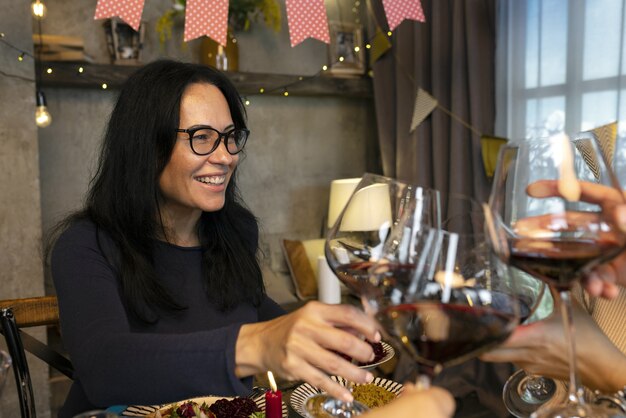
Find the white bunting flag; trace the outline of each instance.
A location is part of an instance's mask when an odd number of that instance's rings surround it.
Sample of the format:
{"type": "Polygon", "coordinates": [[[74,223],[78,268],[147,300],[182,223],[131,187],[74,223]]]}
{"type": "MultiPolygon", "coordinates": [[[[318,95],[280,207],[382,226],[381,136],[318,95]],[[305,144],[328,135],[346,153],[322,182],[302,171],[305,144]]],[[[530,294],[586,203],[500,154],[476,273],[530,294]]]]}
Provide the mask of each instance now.
{"type": "Polygon", "coordinates": [[[433,110],[437,107],[438,101],[428,93],[424,90],[420,88],[417,93],[414,109],[410,132],[412,132],[421,124],[424,119],[428,117],[433,110]]]}

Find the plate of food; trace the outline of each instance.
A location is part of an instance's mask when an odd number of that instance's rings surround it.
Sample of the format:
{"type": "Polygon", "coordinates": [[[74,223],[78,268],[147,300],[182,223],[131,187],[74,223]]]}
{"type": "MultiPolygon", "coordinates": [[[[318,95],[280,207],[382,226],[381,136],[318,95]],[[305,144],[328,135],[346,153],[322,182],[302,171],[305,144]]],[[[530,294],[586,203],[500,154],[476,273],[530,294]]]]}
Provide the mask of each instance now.
{"type": "MultiPolygon", "coordinates": [[[[189,418],[200,417],[200,411],[208,418],[265,418],[265,397],[264,392],[252,397],[231,397],[211,396],[195,398],[168,404],[147,406],[137,405],[128,406],[121,414],[123,416],[157,418],[189,418]]],[[[283,401],[282,406],[282,418],[288,418],[288,413],[287,405],[283,401]]]]}
{"type": "MultiPolygon", "coordinates": [[[[375,343],[369,342],[373,349],[375,357],[371,362],[363,363],[358,363],[358,367],[366,369],[372,369],[388,361],[394,357],[395,351],[392,346],[382,340],[381,342],[375,343]]],[[[351,357],[341,353],[337,353],[350,362],[352,359],[351,357]]]]}
{"type": "MultiPolygon", "coordinates": [[[[377,377],[369,384],[355,384],[353,391],[354,398],[371,409],[387,404],[400,395],[403,389],[403,385],[394,381],[377,377]]],[[[292,394],[290,401],[291,407],[303,417],[307,416],[304,410],[304,406],[308,398],[312,396],[324,392],[308,383],[304,383],[296,388],[292,394]]],[[[336,376],[331,376],[331,379],[339,383],[345,387],[348,382],[344,378],[336,376]]]]}

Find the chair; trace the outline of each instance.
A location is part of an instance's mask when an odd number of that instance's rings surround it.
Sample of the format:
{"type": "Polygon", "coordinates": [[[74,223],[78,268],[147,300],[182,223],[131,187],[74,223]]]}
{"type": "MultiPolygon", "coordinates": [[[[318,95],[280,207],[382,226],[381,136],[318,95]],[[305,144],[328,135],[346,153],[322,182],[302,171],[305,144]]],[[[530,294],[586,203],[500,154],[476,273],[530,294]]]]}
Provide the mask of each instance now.
{"type": "Polygon", "coordinates": [[[53,325],[58,325],[59,319],[58,304],[56,296],[44,296],[21,299],[5,300],[0,301],[0,330],[5,338],[9,352],[12,358],[15,378],[19,397],[21,414],[22,418],[36,418],[35,405],[31,380],[25,350],[31,353],[70,378],[73,374],[73,368],[71,362],[65,357],[47,345],[23,331],[22,328],[53,325]]]}

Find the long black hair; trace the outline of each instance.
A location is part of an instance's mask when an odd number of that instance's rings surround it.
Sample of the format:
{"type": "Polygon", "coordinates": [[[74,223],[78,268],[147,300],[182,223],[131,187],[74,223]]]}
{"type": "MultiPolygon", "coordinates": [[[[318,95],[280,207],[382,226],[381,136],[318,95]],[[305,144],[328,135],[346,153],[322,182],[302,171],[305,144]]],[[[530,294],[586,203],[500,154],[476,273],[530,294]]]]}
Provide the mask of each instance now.
{"type": "MultiPolygon", "coordinates": [[[[135,318],[145,322],[157,321],[161,311],[175,312],[186,308],[177,302],[156,276],[153,263],[153,248],[157,239],[163,236],[163,227],[160,222],[158,179],[169,160],[176,140],[175,129],[179,127],[179,115],[181,99],[186,88],[192,83],[209,83],[218,88],[226,98],[235,128],[246,128],[245,108],[235,87],[224,74],[207,66],[161,59],[143,67],[126,80],[109,120],[102,146],[96,173],[91,181],[84,208],[66,221],[66,225],[77,219],[88,218],[113,241],[115,254],[107,256],[120,276],[121,292],[127,310],[135,318]]],[[[244,301],[258,306],[265,291],[256,253],[258,248],[258,226],[256,218],[243,204],[238,194],[235,171],[226,190],[224,208],[214,212],[202,212],[198,232],[203,252],[203,270],[206,277],[207,297],[225,312],[244,301]]]]}

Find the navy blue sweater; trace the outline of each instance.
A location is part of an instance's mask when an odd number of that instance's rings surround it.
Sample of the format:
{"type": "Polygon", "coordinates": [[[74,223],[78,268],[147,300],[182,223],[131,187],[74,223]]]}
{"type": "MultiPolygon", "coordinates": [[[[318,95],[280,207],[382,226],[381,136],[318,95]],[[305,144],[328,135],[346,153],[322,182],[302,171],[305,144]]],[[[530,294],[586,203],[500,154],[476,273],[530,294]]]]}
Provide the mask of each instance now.
{"type": "Polygon", "coordinates": [[[95,224],[83,220],[68,228],[59,238],[52,253],[51,264],[53,279],[59,301],[62,338],[75,368],[74,382],[59,417],[65,418],[90,409],[129,404],[157,404],[206,395],[219,395],[223,396],[246,395],[251,390],[251,378],[241,379],[235,376],[235,345],[241,325],[275,318],[285,312],[267,296],[258,308],[244,303],[228,313],[219,312],[209,301],[203,286],[204,279],[201,274],[201,249],[197,247],[180,247],[162,242],[155,244],[155,267],[157,275],[187,309],[179,313],[161,317],[158,323],[147,325],[129,319],[120,296],[118,278],[98,245],[95,224]]]}

